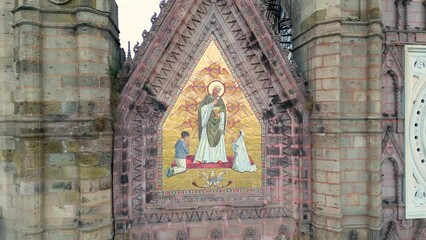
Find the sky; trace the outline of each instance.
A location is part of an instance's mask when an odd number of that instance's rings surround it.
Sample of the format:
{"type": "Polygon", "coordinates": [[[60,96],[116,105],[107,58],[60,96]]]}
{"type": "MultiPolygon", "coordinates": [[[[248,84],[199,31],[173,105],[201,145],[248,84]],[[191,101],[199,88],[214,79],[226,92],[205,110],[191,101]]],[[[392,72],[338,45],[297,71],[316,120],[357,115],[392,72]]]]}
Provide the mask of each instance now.
{"type": "Polygon", "coordinates": [[[127,42],[130,41],[131,43],[131,50],[137,41],[142,42],[142,34],[143,30],[149,30],[151,27],[151,22],[150,20],[155,11],[158,15],[160,10],[159,6],[160,0],[116,0],[119,9],[119,23],[120,35],[121,47],[125,49],[127,54],[127,42]]]}

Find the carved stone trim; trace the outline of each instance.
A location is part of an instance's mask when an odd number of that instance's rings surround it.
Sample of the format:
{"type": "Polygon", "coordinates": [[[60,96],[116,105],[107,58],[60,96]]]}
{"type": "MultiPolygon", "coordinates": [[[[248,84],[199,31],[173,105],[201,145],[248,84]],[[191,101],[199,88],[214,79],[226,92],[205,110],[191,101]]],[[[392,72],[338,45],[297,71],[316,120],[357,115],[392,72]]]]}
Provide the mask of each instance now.
{"type": "Polygon", "coordinates": [[[151,238],[151,237],[150,233],[144,232],[146,233],[142,233],[142,235],[141,239],[144,240],[150,240],[151,238]]]}
{"type": "Polygon", "coordinates": [[[395,0],[396,12],[396,28],[397,30],[401,30],[402,28],[402,19],[404,11],[402,1],[404,0],[395,0]]]}
{"type": "Polygon", "coordinates": [[[288,209],[282,207],[270,208],[259,208],[254,207],[250,208],[243,208],[241,209],[235,208],[219,210],[204,210],[182,211],[173,211],[169,210],[167,213],[163,212],[146,213],[137,217],[133,221],[134,225],[143,224],[141,225],[151,224],[166,223],[189,222],[214,221],[231,220],[257,219],[272,218],[289,218],[289,214],[288,209]]]}
{"type": "Polygon", "coordinates": [[[210,234],[211,239],[218,240],[222,239],[223,237],[222,230],[216,228],[212,230],[210,234]]]}
{"type": "Polygon", "coordinates": [[[349,240],[358,240],[358,232],[356,230],[353,230],[349,231],[349,240]]]}
{"type": "Polygon", "coordinates": [[[288,235],[288,231],[286,226],[285,225],[281,225],[278,231],[278,233],[276,237],[275,236],[275,240],[287,240],[288,238],[287,233],[288,235]]]}
{"type": "Polygon", "coordinates": [[[426,219],[420,219],[418,226],[417,231],[415,238],[415,240],[421,240],[426,239],[426,219]]]}
{"type": "Polygon", "coordinates": [[[294,189],[305,189],[304,194],[309,194],[309,173],[303,168],[310,165],[304,155],[308,153],[308,144],[304,142],[304,130],[308,123],[304,109],[304,94],[294,76],[296,72],[283,57],[269,35],[259,15],[252,5],[246,2],[220,0],[216,1],[170,0],[163,4],[162,12],[153,19],[153,26],[150,32],[144,32],[144,43],[135,47],[135,58],[127,64],[133,64],[130,79],[122,94],[118,114],[120,118],[116,128],[114,163],[114,213],[117,231],[124,231],[132,226],[156,223],[233,219],[294,217],[301,219],[310,219],[298,215],[302,212],[309,216],[309,196],[301,198],[305,201],[298,206],[306,206],[306,210],[294,209],[294,189]],[[242,84],[252,98],[265,123],[266,146],[271,153],[267,155],[265,190],[260,194],[223,194],[216,196],[209,194],[190,195],[180,198],[174,196],[162,197],[158,194],[158,182],[161,175],[158,170],[158,124],[180,85],[191,70],[191,66],[205,41],[212,34],[216,36],[242,84]],[[228,204],[229,208],[217,210],[207,208],[199,210],[198,205],[228,204]],[[256,207],[233,207],[235,203],[240,203],[244,201],[252,203],[257,201],[261,204],[256,207]],[[277,198],[272,198],[272,193],[279,197],[283,205],[278,207],[271,206],[277,198]],[[179,206],[184,206],[190,204],[194,205],[194,209],[179,210],[179,206]],[[150,46],[154,41],[156,46],[170,46],[166,48],[150,46]]]}
{"type": "Polygon", "coordinates": [[[60,5],[65,4],[71,1],[69,0],[48,0],[51,2],[55,4],[56,4],[60,5]]]}
{"type": "Polygon", "coordinates": [[[404,173],[404,164],[401,150],[399,145],[394,136],[394,132],[388,130],[385,134],[384,138],[382,142],[382,158],[381,162],[382,166],[385,161],[391,161],[394,167],[395,175],[394,175],[396,182],[396,203],[400,204],[403,203],[402,180],[404,173]]]}
{"type": "Polygon", "coordinates": [[[245,238],[243,239],[248,240],[255,240],[256,238],[256,232],[255,228],[249,227],[247,227],[245,233],[245,238]]]}
{"type": "Polygon", "coordinates": [[[400,88],[403,86],[404,72],[400,59],[401,59],[398,55],[396,48],[385,44],[383,54],[382,75],[386,74],[390,71],[394,74],[396,82],[396,87],[400,88]]]}
{"type": "Polygon", "coordinates": [[[399,240],[398,229],[396,221],[391,221],[389,224],[388,231],[387,231],[385,239],[388,240],[399,240]]]}
{"type": "Polygon", "coordinates": [[[409,7],[410,5],[412,0],[403,0],[403,3],[405,7],[405,29],[410,29],[411,27],[409,22],[409,18],[408,16],[410,11],[409,7]]]}
{"type": "Polygon", "coordinates": [[[177,233],[176,240],[186,240],[188,239],[187,232],[183,230],[181,231],[180,231],[177,233]]]}

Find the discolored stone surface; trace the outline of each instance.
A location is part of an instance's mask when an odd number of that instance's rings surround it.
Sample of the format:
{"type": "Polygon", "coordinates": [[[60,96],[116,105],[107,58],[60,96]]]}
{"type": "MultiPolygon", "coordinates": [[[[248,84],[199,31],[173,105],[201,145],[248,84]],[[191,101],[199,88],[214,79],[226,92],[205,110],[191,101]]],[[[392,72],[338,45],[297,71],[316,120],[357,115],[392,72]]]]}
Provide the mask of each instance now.
{"type": "Polygon", "coordinates": [[[118,52],[117,7],[114,1],[108,1],[97,6],[92,2],[71,1],[63,5],[57,5],[49,1],[31,1],[17,2],[6,0],[0,3],[0,62],[0,239],[14,240],[19,239],[110,239],[112,230],[111,197],[102,197],[103,203],[98,207],[82,205],[81,201],[85,195],[84,186],[85,179],[90,181],[90,194],[106,196],[101,192],[111,190],[111,159],[112,143],[111,128],[105,128],[101,137],[93,126],[96,117],[109,116],[109,85],[110,81],[109,68],[118,66],[118,52]]]}
{"type": "MultiPolygon", "coordinates": [[[[298,66],[296,70],[287,69],[295,66],[280,65],[281,54],[275,52],[274,32],[268,22],[262,20],[260,10],[247,14],[250,9],[263,9],[254,1],[203,1],[204,8],[195,8],[201,1],[166,1],[176,6],[163,4],[163,13],[174,18],[182,17],[182,21],[172,21],[156,35],[145,33],[132,68],[139,66],[137,75],[153,84],[157,75],[167,80],[161,84],[148,86],[137,84],[131,86],[123,99],[127,103],[139,97],[147,100],[130,104],[122,112],[138,110],[140,114],[133,120],[150,119],[133,130],[147,139],[120,138],[113,143],[110,102],[111,69],[116,69],[120,59],[118,51],[117,7],[114,1],[71,0],[60,6],[60,1],[22,1],[2,0],[0,4],[0,239],[113,239],[175,239],[185,233],[188,239],[245,239],[247,228],[254,229],[254,239],[348,239],[355,234],[360,239],[382,239],[396,234],[400,239],[411,239],[422,234],[425,225],[420,221],[404,219],[403,188],[403,107],[404,71],[401,50],[405,44],[425,44],[425,8],[422,1],[377,0],[365,1],[309,0],[291,1],[292,55],[298,66]],[[266,147],[275,157],[268,158],[265,179],[266,187],[277,191],[261,204],[276,200],[278,205],[290,206],[292,221],[271,210],[238,207],[229,212],[229,203],[199,204],[209,198],[190,199],[200,205],[195,211],[193,202],[180,209],[152,207],[148,210],[159,214],[147,215],[147,225],[140,219],[126,219],[146,210],[142,204],[156,202],[157,173],[156,168],[158,148],[151,138],[158,129],[151,121],[160,117],[177,86],[167,87],[168,82],[183,76],[190,63],[182,55],[196,56],[194,48],[202,43],[196,39],[186,41],[194,32],[210,4],[217,4],[216,10],[224,10],[215,19],[202,24],[198,35],[213,24],[231,61],[242,79],[254,79],[254,84],[247,84],[258,105],[262,108],[270,140],[266,147]],[[299,99],[281,101],[280,97],[298,95],[298,83],[288,81],[300,73],[305,79],[310,101],[305,104],[299,99]],[[275,118],[279,111],[291,112],[308,108],[310,113],[304,116],[292,115],[292,120],[275,118]],[[152,61],[162,48],[170,50],[163,55],[169,61],[156,69],[152,61]],[[168,69],[177,75],[163,77],[163,67],[173,62],[179,67],[168,69]],[[125,148],[146,148],[147,155],[131,155],[125,148]],[[160,44],[171,33],[177,34],[170,44],[160,44]],[[277,78],[265,82],[265,72],[276,74],[277,78]],[[190,17],[179,15],[193,3],[190,17]],[[141,63],[142,51],[151,53],[148,60],[141,63]],[[243,30],[236,28],[247,21],[253,21],[243,30]],[[119,217],[113,221],[113,203],[119,217]],[[265,213],[281,217],[263,219],[265,213]],[[180,23],[190,25],[170,31],[180,23]],[[233,19],[234,14],[246,14],[238,20],[233,19]],[[135,169],[150,169],[137,175],[135,169]],[[301,123],[307,128],[306,135],[297,135],[304,131],[301,123]],[[286,178],[290,173],[301,174],[293,178],[286,178]],[[120,164],[111,165],[119,155],[120,164]],[[175,220],[166,223],[165,215],[175,220]],[[234,53],[228,49],[244,49],[234,53]],[[299,164],[298,156],[306,157],[299,164]],[[258,95],[266,88],[266,95],[258,95]],[[291,125],[291,131],[282,130],[291,125]],[[276,105],[274,111],[266,111],[276,105]],[[383,190],[387,195],[383,202],[383,190]]],[[[154,33],[161,28],[165,16],[152,19],[154,33]]],[[[248,199],[240,204],[252,203],[248,199]]]]}

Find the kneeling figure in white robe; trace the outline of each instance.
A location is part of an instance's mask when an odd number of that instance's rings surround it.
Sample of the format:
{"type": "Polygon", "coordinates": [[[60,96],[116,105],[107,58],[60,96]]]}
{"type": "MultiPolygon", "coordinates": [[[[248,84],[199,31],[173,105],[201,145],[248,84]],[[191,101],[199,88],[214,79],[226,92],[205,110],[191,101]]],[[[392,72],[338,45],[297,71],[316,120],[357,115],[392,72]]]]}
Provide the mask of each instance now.
{"type": "Polygon", "coordinates": [[[255,172],[257,169],[256,165],[252,165],[250,161],[244,140],[244,133],[241,129],[237,140],[232,145],[232,150],[234,153],[234,159],[232,169],[239,172],[255,172]]]}

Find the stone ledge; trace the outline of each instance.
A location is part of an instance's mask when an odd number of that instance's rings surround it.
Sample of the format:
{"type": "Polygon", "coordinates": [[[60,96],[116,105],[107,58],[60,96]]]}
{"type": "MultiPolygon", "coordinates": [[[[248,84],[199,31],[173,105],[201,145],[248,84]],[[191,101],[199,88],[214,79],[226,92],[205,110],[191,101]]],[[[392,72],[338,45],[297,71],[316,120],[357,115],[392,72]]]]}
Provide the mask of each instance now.
{"type": "Polygon", "coordinates": [[[79,12],[87,12],[98,15],[103,16],[108,18],[111,24],[117,32],[118,33],[120,32],[118,27],[114,20],[111,16],[111,13],[109,13],[88,7],[78,7],[72,10],[70,9],[42,9],[38,7],[30,6],[20,6],[13,9],[12,12],[14,14],[19,11],[26,10],[30,10],[37,11],[41,13],[63,14],[75,14],[79,12]]]}
{"type": "Polygon", "coordinates": [[[37,23],[36,23],[29,21],[20,21],[11,26],[13,27],[11,28],[16,28],[25,25],[31,25],[42,28],[46,28],[63,29],[73,29],[73,30],[80,27],[88,27],[109,33],[114,40],[117,45],[121,44],[118,38],[114,32],[110,29],[105,27],[101,27],[93,25],[90,23],[85,23],[81,22],[77,24],[63,25],[59,26],[53,25],[48,25],[37,23]]]}
{"type": "Polygon", "coordinates": [[[296,51],[311,42],[317,39],[323,39],[329,37],[333,37],[337,36],[343,38],[367,38],[376,36],[382,39],[384,38],[382,32],[370,33],[370,32],[362,34],[355,34],[351,32],[346,32],[344,26],[356,26],[367,27],[372,24],[378,24],[381,26],[380,20],[374,20],[366,22],[356,21],[356,22],[340,19],[324,20],[326,21],[317,22],[312,25],[297,35],[293,37],[294,46],[292,52],[296,51]],[[334,31],[330,31],[326,34],[322,31],[316,32],[317,28],[324,25],[332,24],[335,23],[340,23],[340,28],[334,31]],[[297,41],[303,36],[304,36],[303,40],[297,41]],[[309,34],[313,36],[305,37],[309,34]]]}

